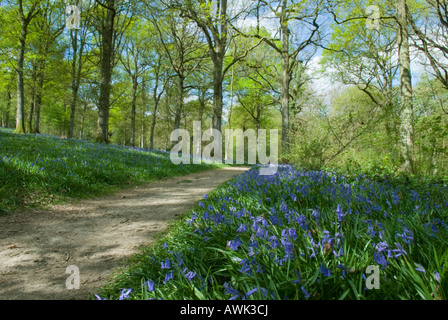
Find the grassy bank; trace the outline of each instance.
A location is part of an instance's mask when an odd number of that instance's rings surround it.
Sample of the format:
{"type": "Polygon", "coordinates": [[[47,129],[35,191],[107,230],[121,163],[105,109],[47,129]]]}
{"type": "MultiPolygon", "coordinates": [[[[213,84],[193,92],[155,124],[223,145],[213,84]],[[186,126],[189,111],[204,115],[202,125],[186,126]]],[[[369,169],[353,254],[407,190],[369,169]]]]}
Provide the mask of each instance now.
{"type": "Polygon", "coordinates": [[[159,179],[191,173],[218,167],[216,165],[174,165],[171,161],[168,153],[155,150],[144,150],[119,146],[98,144],[86,141],[61,139],[56,137],[36,135],[17,135],[8,130],[0,129],[0,212],[4,213],[19,209],[52,204],[72,198],[76,199],[91,196],[99,196],[114,190],[148,182],[159,179]]]}
{"type": "Polygon", "coordinates": [[[349,177],[322,171],[307,171],[284,165],[275,176],[260,176],[258,170],[253,169],[207,195],[185,219],[172,225],[169,234],[134,257],[129,267],[117,273],[112,281],[98,292],[97,298],[108,299],[370,299],[446,299],[448,295],[448,223],[448,190],[446,185],[422,180],[372,180],[363,175],[349,177]],[[369,266],[377,266],[379,289],[368,289],[369,283],[375,285],[368,271],[369,266]]]}

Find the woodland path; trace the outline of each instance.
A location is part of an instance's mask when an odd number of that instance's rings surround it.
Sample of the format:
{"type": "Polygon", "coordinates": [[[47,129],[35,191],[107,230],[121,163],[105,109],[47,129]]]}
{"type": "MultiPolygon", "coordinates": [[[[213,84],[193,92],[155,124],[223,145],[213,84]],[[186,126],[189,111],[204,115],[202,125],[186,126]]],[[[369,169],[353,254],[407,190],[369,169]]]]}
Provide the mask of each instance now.
{"type": "Polygon", "coordinates": [[[167,228],[167,222],[178,218],[193,208],[202,196],[227,181],[249,169],[245,167],[228,167],[153,182],[147,185],[121,191],[105,197],[74,202],[69,204],[54,206],[47,210],[31,211],[11,214],[0,218],[0,300],[58,300],[87,299],[89,293],[95,293],[95,289],[103,285],[116,268],[125,266],[126,260],[143,246],[149,245],[156,235],[167,228]],[[65,281],[69,276],[66,272],[67,266],[78,266],[80,274],[80,289],[67,290],[65,281]]]}

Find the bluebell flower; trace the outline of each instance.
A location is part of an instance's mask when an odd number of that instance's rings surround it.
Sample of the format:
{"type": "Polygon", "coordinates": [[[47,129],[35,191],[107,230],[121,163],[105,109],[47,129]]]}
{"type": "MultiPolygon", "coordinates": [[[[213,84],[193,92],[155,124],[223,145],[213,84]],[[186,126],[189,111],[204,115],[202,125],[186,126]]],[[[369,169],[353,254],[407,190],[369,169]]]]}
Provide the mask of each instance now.
{"type": "Polygon", "coordinates": [[[288,255],[292,255],[294,246],[291,242],[284,238],[283,239],[282,237],[281,242],[284,248],[286,254],[288,255]]]}
{"type": "Polygon", "coordinates": [[[392,250],[392,251],[397,254],[393,257],[397,258],[402,255],[407,255],[407,252],[403,249],[399,243],[396,243],[396,246],[399,248],[397,249],[392,250]]]}
{"type": "Polygon", "coordinates": [[[128,299],[130,294],[132,291],[132,289],[123,289],[121,294],[119,298],[119,300],[121,300],[128,299]]]}
{"type": "Polygon", "coordinates": [[[237,230],[238,233],[241,233],[247,231],[247,229],[246,225],[242,224],[240,224],[239,228],[237,230]]]}
{"type": "Polygon", "coordinates": [[[232,285],[226,282],[223,285],[223,286],[225,290],[225,294],[229,294],[234,295],[228,300],[233,300],[241,296],[241,293],[237,290],[232,287],[232,285]]]}
{"type": "Polygon", "coordinates": [[[161,262],[161,269],[169,269],[171,268],[171,264],[169,259],[166,260],[161,262]]]}
{"type": "Polygon", "coordinates": [[[381,252],[386,251],[389,247],[389,245],[385,242],[379,242],[375,247],[375,250],[376,248],[377,252],[381,252]]]}
{"type": "Polygon", "coordinates": [[[244,259],[239,263],[243,265],[240,270],[240,272],[250,275],[252,274],[252,270],[250,261],[246,259],[244,259]]]}
{"type": "Polygon", "coordinates": [[[165,277],[165,279],[163,283],[165,284],[171,280],[173,279],[173,273],[172,271],[168,273],[167,273],[165,277]]]}
{"type": "Polygon", "coordinates": [[[186,277],[188,281],[192,281],[194,277],[195,278],[197,274],[197,273],[193,271],[188,271],[186,267],[183,272],[184,276],[186,277]]]}
{"type": "Polygon", "coordinates": [[[144,284],[142,284],[144,285],[142,286],[147,285],[149,293],[150,292],[154,292],[155,288],[155,282],[151,280],[146,281],[144,284]]]}
{"type": "Polygon", "coordinates": [[[254,293],[258,291],[258,288],[254,287],[256,288],[253,289],[248,292],[247,291],[246,297],[248,297],[254,293]]]}
{"type": "Polygon", "coordinates": [[[228,241],[227,246],[231,249],[235,251],[236,251],[241,244],[242,243],[239,237],[238,236],[237,240],[234,240],[228,241]]]}
{"type": "Polygon", "coordinates": [[[325,277],[330,277],[331,275],[331,270],[327,268],[322,263],[320,266],[320,271],[323,275],[325,277]]]}
{"type": "Polygon", "coordinates": [[[417,268],[415,268],[415,270],[421,272],[425,273],[427,271],[422,267],[424,266],[420,266],[422,265],[416,263],[415,266],[416,264],[417,268]]]}
{"type": "Polygon", "coordinates": [[[248,256],[251,257],[255,255],[256,253],[254,248],[253,247],[249,247],[248,250],[248,256]]]}
{"type": "Polygon", "coordinates": [[[440,279],[441,280],[439,272],[436,271],[434,274],[434,276],[436,280],[436,281],[440,283],[440,279]]]}
{"type": "Polygon", "coordinates": [[[374,254],[374,261],[378,264],[383,266],[382,270],[383,269],[388,265],[388,263],[386,259],[382,253],[380,252],[375,251],[374,254]]]}
{"type": "Polygon", "coordinates": [[[339,222],[342,222],[346,214],[344,213],[341,205],[339,204],[338,203],[336,211],[337,215],[337,218],[339,222]]]}
{"type": "Polygon", "coordinates": [[[271,235],[273,236],[269,237],[269,239],[268,239],[272,248],[275,248],[279,246],[279,242],[277,237],[275,235],[271,235]]]}
{"type": "Polygon", "coordinates": [[[307,300],[310,296],[310,294],[306,291],[304,287],[302,285],[301,289],[305,296],[306,299],[307,297],[307,300]]]}

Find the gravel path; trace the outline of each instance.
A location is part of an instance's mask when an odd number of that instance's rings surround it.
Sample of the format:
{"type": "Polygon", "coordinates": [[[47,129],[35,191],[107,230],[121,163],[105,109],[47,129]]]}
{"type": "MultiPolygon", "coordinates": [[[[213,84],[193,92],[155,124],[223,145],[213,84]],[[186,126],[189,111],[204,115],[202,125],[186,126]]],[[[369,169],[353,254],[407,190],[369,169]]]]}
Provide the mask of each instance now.
{"type": "Polygon", "coordinates": [[[157,233],[165,230],[168,222],[189,211],[203,196],[234,176],[242,173],[249,168],[235,167],[202,172],[155,182],[128,190],[121,191],[113,195],[92,200],[84,200],[71,204],[55,206],[46,211],[32,211],[8,215],[0,218],[0,300],[34,300],[85,299],[106,281],[108,276],[118,267],[125,265],[126,260],[141,247],[149,244],[157,233]],[[66,288],[66,280],[71,275],[65,272],[69,266],[79,267],[80,288],[71,290],[66,288]]]}

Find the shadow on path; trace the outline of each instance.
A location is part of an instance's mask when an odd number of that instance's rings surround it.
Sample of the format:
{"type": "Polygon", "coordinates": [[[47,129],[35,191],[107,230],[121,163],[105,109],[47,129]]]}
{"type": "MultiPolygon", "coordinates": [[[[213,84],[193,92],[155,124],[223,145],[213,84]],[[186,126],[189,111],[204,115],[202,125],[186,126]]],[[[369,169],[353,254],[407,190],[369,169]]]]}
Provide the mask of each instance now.
{"type": "Polygon", "coordinates": [[[127,259],[141,247],[149,244],[158,233],[166,229],[167,223],[192,209],[202,196],[227,181],[249,169],[244,167],[234,167],[202,172],[155,182],[142,186],[118,192],[114,195],[92,200],[85,200],[72,204],[56,206],[47,211],[33,211],[13,214],[0,218],[0,300],[33,300],[86,299],[89,293],[95,293],[95,289],[103,285],[107,277],[118,267],[123,266],[127,259]],[[69,275],[65,273],[67,266],[76,265],[80,271],[80,290],[68,290],[65,283],[69,275]]]}

